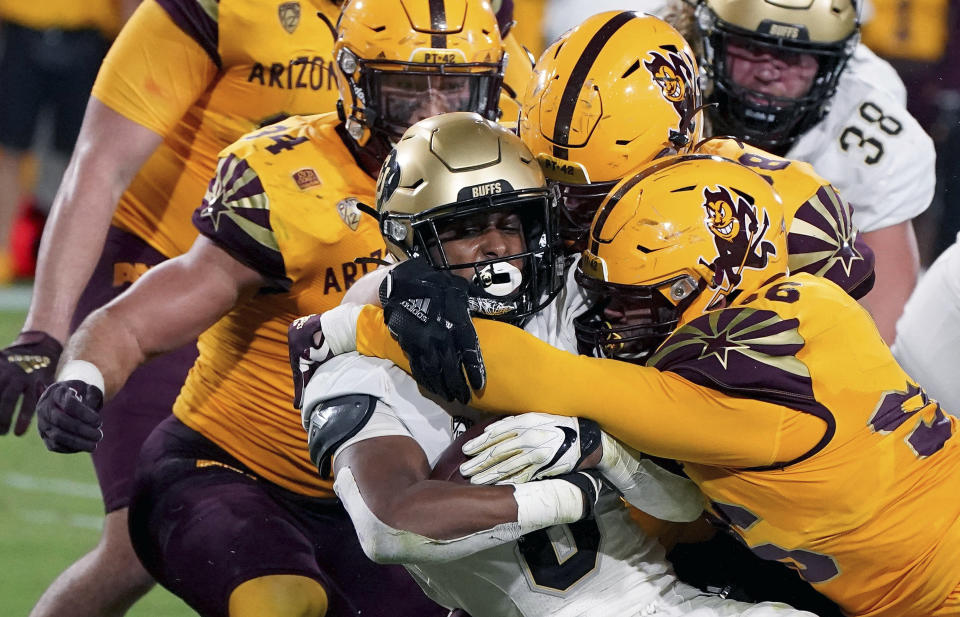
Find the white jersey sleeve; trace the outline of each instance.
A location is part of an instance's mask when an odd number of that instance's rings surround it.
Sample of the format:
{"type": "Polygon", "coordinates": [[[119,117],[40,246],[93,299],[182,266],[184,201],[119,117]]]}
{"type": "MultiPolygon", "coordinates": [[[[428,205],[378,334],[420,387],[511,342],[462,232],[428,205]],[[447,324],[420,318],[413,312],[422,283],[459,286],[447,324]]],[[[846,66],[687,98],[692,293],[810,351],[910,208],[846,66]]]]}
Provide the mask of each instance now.
{"type": "Polygon", "coordinates": [[[574,274],[581,256],[577,255],[566,265],[565,272],[566,277],[564,287],[551,304],[533,316],[524,327],[527,332],[557,348],[576,354],[578,350],[574,325],[574,319],[583,313],[587,308],[587,299],[582,289],[576,282],[574,274]]]}
{"type": "Polygon", "coordinates": [[[902,368],[922,386],[930,396],[938,400],[945,411],[960,417],[960,387],[958,387],[957,372],[960,365],[960,239],[938,257],[922,276],[907,303],[897,325],[896,340],[891,349],[902,368]]]}
{"type": "Polygon", "coordinates": [[[419,444],[432,466],[452,440],[452,416],[437,403],[423,396],[413,378],[391,362],[351,352],[332,358],[321,366],[304,389],[304,409],[310,410],[330,399],[351,394],[365,394],[378,398],[378,404],[371,417],[359,432],[340,446],[338,452],[350,445],[371,438],[392,435],[409,436],[419,444]]]}
{"type": "Polygon", "coordinates": [[[603,12],[617,10],[629,10],[654,14],[662,10],[666,4],[666,0],[592,0],[588,2],[584,0],[551,0],[545,4],[543,22],[543,36],[548,45],[557,39],[568,30],[578,25],[593,15],[603,12]]]}
{"type": "Polygon", "coordinates": [[[924,211],[932,201],[935,185],[935,153],[932,141],[905,107],[906,92],[902,81],[890,65],[860,44],[842,75],[828,113],[820,122],[801,136],[785,157],[809,162],[818,173],[832,183],[854,208],[854,221],[861,231],[869,232],[909,220],[924,211]]]}

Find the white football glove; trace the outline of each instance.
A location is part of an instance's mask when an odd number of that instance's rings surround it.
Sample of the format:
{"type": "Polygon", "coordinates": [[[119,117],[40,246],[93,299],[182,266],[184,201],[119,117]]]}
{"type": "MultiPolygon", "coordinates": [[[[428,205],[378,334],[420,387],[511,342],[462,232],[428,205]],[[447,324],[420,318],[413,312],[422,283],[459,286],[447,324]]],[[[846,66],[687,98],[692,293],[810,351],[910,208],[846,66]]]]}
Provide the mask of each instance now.
{"type": "Polygon", "coordinates": [[[529,413],[502,419],[487,426],[481,435],[465,443],[462,448],[463,454],[473,457],[459,466],[462,476],[470,477],[473,484],[490,484],[504,482],[516,484],[568,473],[575,471],[582,461],[595,451],[601,444],[601,432],[597,424],[593,421],[541,413],[529,413]]]}

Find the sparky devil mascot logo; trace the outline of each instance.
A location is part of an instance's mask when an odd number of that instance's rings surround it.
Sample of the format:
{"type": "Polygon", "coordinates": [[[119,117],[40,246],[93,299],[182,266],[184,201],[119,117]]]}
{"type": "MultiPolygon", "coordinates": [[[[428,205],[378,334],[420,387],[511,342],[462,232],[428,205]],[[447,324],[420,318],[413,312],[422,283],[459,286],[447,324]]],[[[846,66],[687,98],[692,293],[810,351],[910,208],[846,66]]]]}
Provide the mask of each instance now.
{"type": "Polygon", "coordinates": [[[688,130],[693,131],[694,123],[689,121],[700,104],[700,90],[694,86],[696,82],[696,72],[693,61],[687,52],[679,50],[674,45],[666,45],[659,48],[663,51],[650,51],[651,58],[643,63],[653,80],[660,88],[662,96],[672,104],[678,116],[678,127],[670,129],[671,137],[680,132],[680,127],[687,121],[689,125],[688,130]]]}
{"type": "Polygon", "coordinates": [[[717,254],[716,258],[709,263],[701,257],[699,263],[710,268],[714,275],[710,287],[717,292],[709,306],[714,306],[719,298],[728,294],[739,285],[745,268],[761,269],[767,266],[769,255],[776,255],[776,249],[773,243],[764,239],[770,226],[768,213],[763,211],[763,221],[759,221],[756,208],[752,199],[718,184],[715,191],[705,186],[703,193],[706,216],[704,222],[713,235],[717,254]]]}

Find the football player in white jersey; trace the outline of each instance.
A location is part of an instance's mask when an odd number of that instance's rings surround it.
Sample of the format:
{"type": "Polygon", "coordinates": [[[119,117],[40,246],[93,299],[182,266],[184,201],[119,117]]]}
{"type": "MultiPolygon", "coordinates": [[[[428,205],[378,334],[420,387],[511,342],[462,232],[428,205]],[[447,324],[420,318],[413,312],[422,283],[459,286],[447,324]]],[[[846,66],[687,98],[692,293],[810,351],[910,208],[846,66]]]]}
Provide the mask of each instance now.
{"type": "Polygon", "coordinates": [[[960,416],[960,386],[957,375],[960,364],[960,242],[955,242],[939,256],[923,275],[905,307],[903,314],[897,324],[897,336],[892,350],[897,360],[907,373],[922,383],[930,396],[939,401],[945,411],[960,416]]]}
{"type": "Polygon", "coordinates": [[[815,0],[797,5],[767,0],[699,0],[695,9],[693,34],[699,41],[701,66],[708,77],[705,90],[709,101],[718,105],[709,112],[713,133],[740,137],[750,144],[781,155],[808,162],[850,200],[855,210],[854,220],[876,257],[877,284],[865,300],[885,340],[893,341],[895,323],[916,282],[919,260],[911,219],[926,209],[933,198],[935,153],[932,141],[905,108],[906,96],[904,85],[890,65],[859,44],[859,23],[854,0],[815,0]]]}
{"type": "MultiPolygon", "coordinates": [[[[323,474],[332,468],[336,475],[335,489],[356,526],[363,547],[371,559],[403,563],[438,604],[462,609],[476,617],[615,615],[811,615],[778,603],[748,604],[706,594],[677,580],[658,541],[645,535],[631,520],[619,496],[596,479],[580,474],[516,485],[472,486],[431,478],[430,469],[453,439],[450,414],[470,411],[426,398],[407,374],[389,362],[348,353],[327,359],[353,341],[338,340],[344,322],[355,321],[359,306],[346,304],[320,317],[310,316],[291,325],[291,359],[304,379],[302,408],[312,456],[323,474]]],[[[515,135],[474,114],[450,114],[422,121],[409,129],[385,164],[377,188],[378,215],[388,246],[400,259],[413,258],[398,267],[424,268],[448,276],[450,271],[462,277],[462,288],[444,293],[477,293],[495,318],[525,322],[528,332],[570,348],[555,335],[570,329],[558,307],[563,301],[563,248],[553,222],[554,194],[548,188],[534,157],[515,135]]],[[[641,466],[609,479],[631,501],[664,518],[689,521],[701,512],[701,498],[682,480],[668,479],[641,466]]],[[[402,291],[392,272],[379,290],[386,301],[389,323],[434,319],[437,297],[406,298],[405,302],[390,301],[402,291]]],[[[581,440],[603,440],[605,461],[599,467],[612,471],[626,469],[620,464],[605,463],[609,454],[640,462],[590,424],[572,420],[565,428],[581,440]]],[[[383,278],[357,283],[351,298],[361,301],[383,278]]],[[[580,458],[580,449],[565,451],[571,471],[580,458]]]]}

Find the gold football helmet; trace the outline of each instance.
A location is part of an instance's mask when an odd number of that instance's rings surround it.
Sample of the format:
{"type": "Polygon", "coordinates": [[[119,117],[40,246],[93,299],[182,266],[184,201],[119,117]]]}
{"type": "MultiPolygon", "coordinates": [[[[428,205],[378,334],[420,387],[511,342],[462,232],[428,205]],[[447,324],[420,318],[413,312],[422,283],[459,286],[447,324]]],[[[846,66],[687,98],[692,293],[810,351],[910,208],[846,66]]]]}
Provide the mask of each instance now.
{"type": "Polygon", "coordinates": [[[334,70],[340,94],[339,106],[348,132],[358,143],[364,144],[373,130],[396,140],[413,123],[425,117],[451,111],[474,111],[490,119],[496,118],[504,67],[504,51],[495,15],[485,0],[350,0],[344,8],[337,25],[337,38],[334,48],[334,70]]]}
{"type": "Polygon", "coordinates": [[[538,311],[553,298],[563,285],[563,249],[555,226],[556,194],[547,187],[542,171],[531,153],[515,134],[475,113],[455,112],[422,120],[408,129],[392,151],[381,170],[377,185],[377,211],[383,235],[389,249],[398,259],[425,257],[437,270],[474,270],[473,281],[482,293],[478,296],[497,300],[511,309],[500,317],[517,320],[538,311]],[[471,234],[478,235],[489,216],[500,213],[515,217],[524,239],[522,252],[508,255],[497,255],[471,263],[452,263],[442,245],[449,239],[460,239],[471,234]]]}
{"type": "Polygon", "coordinates": [[[703,46],[702,64],[710,83],[709,100],[719,104],[710,112],[715,134],[731,134],[753,145],[775,152],[786,152],[799,135],[815,124],[826,112],[829,101],[835,92],[840,75],[859,41],[859,27],[857,10],[854,0],[701,0],[696,10],[696,22],[701,34],[703,46]],[[766,53],[791,61],[807,53],[817,60],[817,71],[808,92],[797,98],[775,96],[737,85],[732,79],[728,47],[732,44],[759,55],[766,53]]]}
{"type": "Polygon", "coordinates": [[[660,156],[684,151],[700,140],[701,124],[696,117],[700,104],[698,70],[693,52],[679,33],[659,18],[630,11],[614,11],[596,14],[565,34],[546,50],[535,67],[535,78],[523,96],[519,135],[539,159],[547,177],[560,183],[563,194],[562,223],[565,237],[574,242],[583,238],[600,200],[618,180],[660,156]]]}
{"type": "Polygon", "coordinates": [[[574,275],[591,297],[592,309],[575,322],[581,353],[642,363],[676,328],[706,312],[721,307],[788,270],[782,201],[765,179],[740,164],[713,155],[678,155],[657,162],[618,184],[604,201],[591,226],[588,244],[574,275]]]}

